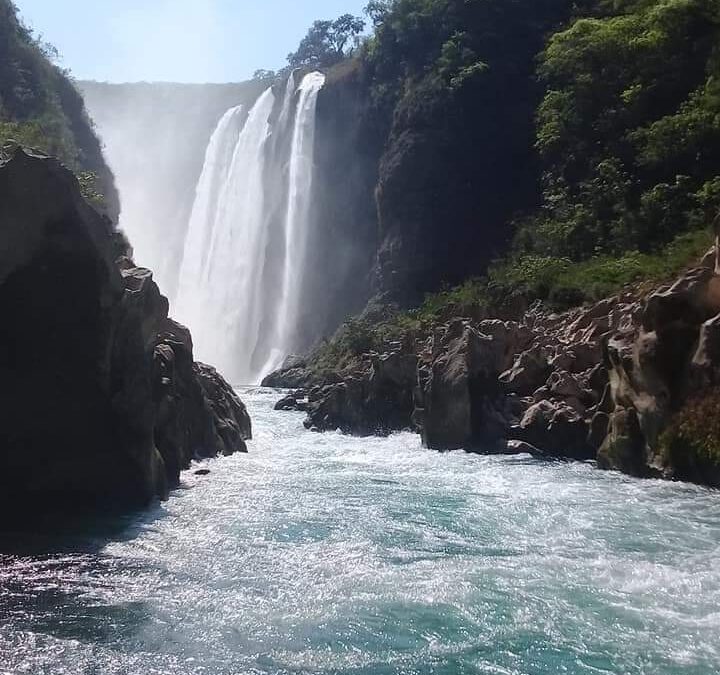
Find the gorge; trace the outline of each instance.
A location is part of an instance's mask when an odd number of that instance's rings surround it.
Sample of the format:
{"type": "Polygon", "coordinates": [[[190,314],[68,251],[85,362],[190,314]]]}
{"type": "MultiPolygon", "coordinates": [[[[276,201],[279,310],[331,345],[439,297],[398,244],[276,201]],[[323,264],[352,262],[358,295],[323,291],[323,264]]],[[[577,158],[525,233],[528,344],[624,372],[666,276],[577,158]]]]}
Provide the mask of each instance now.
{"type": "Polygon", "coordinates": [[[717,612],[720,591],[717,543],[720,532],[720,505],[714,492],[688,484],[638,480],[595,470],[586,464],[426,451],[413,433],[369,439],[304,431],[301,414],[273,412],[276,393],[268,389],[241,389],[255,426],[250,455],[217,460],[207,478],[187,474],[172,500],[135,516],[109,522],[96,519],[79,530],[7,540],[0,558],[0,651],[3,668],[14,674],[31,665],[34,675],[76,672],[232,675],[236,673],[439,674],[476,673],[666,675],[707,675],[718,667],[717,612]]]}
{"type": "MultiPolygon", "coordinates": [[[[24,24],[11,0],[0,0],[0,499],[0,675],[168,675],[307,674],[702,675],[719,671],[720,507],[720,10],[713,0],[372,0],[361,17],[316,21],[279,71],[258,70],[249,81],[207,84],[74,82],[44,40],[24,24]]],[[[206,3],[199,10],[225,12],[216,47],[224,62],[241,52],[252,29],[230,30],[236,12],[249,22],[276,4],[206,3]]],[[[137,7],[133,27],[151,30],[137,45],[147,59],[186,14],[175,7],[160,21],[137,7]]],[[[206,55],[195,51],[209,25],[198,21],[180,37],[182,52],[198,65],[206,55]]],[[[289,15],[278,12],[261,32],[275,50],[289,15]]]]}

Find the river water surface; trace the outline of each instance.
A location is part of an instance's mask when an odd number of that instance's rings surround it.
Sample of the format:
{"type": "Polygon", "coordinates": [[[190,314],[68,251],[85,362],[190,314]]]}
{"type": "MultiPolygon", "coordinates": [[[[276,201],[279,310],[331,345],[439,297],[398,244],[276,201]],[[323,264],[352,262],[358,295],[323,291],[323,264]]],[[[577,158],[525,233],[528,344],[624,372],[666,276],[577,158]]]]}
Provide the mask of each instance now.
{"type": "Polygon", "coordinates": [[[424,451],[415,435],[401,434],[385,439],[359,439],[305,432],[300,414],[273,412],[277,393],[257,389],[241,391],[253,417],[256,437],[250,455],[212,461],[207,478],[189,473],[170,500],[139,516],[85,525],[84,534],[5,541],[16,553],[0,555],[0,673],[43,675],[225,675],[285,673],[370,674],[700,674],[720,673],[720,494],[689,485],[637,480],[595,470],[588,464],[545,463],[525,458],[496,458],[424,451]]]}

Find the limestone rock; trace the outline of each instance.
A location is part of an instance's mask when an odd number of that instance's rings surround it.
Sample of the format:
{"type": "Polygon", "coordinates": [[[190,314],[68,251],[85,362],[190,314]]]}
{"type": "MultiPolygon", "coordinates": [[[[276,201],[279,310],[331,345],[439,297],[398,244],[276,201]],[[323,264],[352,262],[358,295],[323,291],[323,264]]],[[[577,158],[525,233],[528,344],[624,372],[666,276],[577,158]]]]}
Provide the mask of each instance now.
{"type": "Polygon", "coordinates": [[[512,367],[500,376],[500,381],[504,384],[507,391],[521,395],[530,395],[546,382],[550,374],[551,368],[543,349],[538,346],[532,349],[524,351],[518,355],[512,367]]]}
{"type": "Polygon", "coordinates": [[[529,408],[519,425],[511,429],[510,433],[513,438],[529,443],[537,447],[546,454],[583,460],[594,458],[594,452],[587,442],[588,432],[588,426],[582,417],[572,408],[562,403],[553,402],[549,400],[543,400],[529,408]]]}
{"type": "Polygon", "coordinates": [[[606,350],[613,408],[610,414],[608,434],[599,452],[598,462],[601,467],[617,469],[637,475],[677,475],[677,458],[670,458],[662,446],[662,436],[673,416],[689,397],[702,395],[702,390],[717,383],[718,355],[717,316],[720,311],[720,280],[709,267],[688,270],[677,282],[652,294],[648,299],[634,326],[609,339],[606,350]]]}

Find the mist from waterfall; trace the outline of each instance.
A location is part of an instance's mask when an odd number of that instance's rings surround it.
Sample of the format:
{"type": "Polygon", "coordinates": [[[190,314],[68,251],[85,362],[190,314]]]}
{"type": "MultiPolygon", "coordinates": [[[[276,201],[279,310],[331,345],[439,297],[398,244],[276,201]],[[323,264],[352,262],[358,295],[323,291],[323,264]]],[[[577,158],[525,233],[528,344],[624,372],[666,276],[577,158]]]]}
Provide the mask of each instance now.
{"type": "Polygon", "coordinates": [[[277,100],[272,86],[263,93],[244,119],[242,107],[233,107],[222,117],[208,145],[186,236],[177,301],[174,308],[174,315],[193,330],[196,357],[214,364],[236,382],[255,383],[298,347],[298,324],[300,320],[304,271],[311,228],[314,147],[317,97],[325,81],[321,73],[309,73],[296,87],[294,75],[289,76],[282,100],[277,100]]]}

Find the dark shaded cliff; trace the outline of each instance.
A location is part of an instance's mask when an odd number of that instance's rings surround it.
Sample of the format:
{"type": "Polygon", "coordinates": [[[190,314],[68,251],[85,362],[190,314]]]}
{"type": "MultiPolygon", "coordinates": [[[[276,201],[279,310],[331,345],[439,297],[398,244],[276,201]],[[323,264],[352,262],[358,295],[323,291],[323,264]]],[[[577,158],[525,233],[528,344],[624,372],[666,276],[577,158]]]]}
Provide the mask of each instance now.
{"type": "Polygon", "coordinates": [[[310,245],[313,261],[308,270],[308,319],[312,318],[314,335],[329,335],[350,314],[360,311],[372,292],[372,271],[378,243],[377,212],[374,195],[379,173],[379,163],[384,139],[374,126],[375,122],[367,100],[368,74],[358,61],[349,61],[330,71],[318,100],[316,143],[316,165],[314,195],[314,213],[316,225],[310,245]]]}
{"type": "MultiPolygon", "coordinates": [[[[3,384],[0,423],[0,505],[5,508],[22,506],[20,516],[71,509],[127,508],[145,505],[154,496],[165,496],[192,459],[242,451],[251,432],[249,416],[233,391],[212,369],[193,363],[190,332],[168,318],[168,300],[162,296],[149,271],[138,267],[127,256],[125,239],[82,197],[77,179],[55,159],[16,149],[8,161],[0,163],[0,374],[3,384]]],[[[21,516],[14,525],[22,527],[21,516]]]]}

